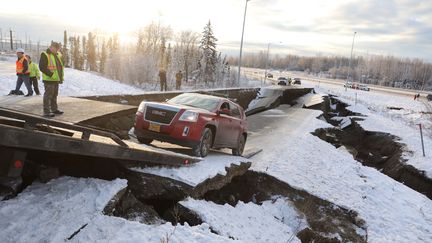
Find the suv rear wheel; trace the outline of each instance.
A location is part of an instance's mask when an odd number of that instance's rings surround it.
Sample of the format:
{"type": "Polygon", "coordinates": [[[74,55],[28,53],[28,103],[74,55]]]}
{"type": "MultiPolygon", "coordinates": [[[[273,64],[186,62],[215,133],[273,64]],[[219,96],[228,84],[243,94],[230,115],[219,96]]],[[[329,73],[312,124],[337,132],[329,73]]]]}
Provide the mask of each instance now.
{"type": "Polygon", "coordinates": [[[243,153],[245,145],[246,140],[244,135],[242,135],[239,140],[238,143],[237,147],[236,149],[232,149],[232,154],[236,156],[241,156],[243,153]]]}
{"type": "Polygon", "coordinates": [[[212,145],[213,136],[212,132],[209,128],[205,128],[202,134],[199,144],[193,148],[193,152],[195,156],[200,157],[206,157],[208,154],[212,145]]]}

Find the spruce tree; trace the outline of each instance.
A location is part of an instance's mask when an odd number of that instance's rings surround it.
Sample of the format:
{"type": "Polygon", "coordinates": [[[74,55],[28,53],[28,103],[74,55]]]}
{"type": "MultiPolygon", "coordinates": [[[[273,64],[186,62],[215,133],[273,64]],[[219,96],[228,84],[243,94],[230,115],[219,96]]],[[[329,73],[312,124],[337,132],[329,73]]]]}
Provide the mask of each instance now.
{"type": "Polygon", "coordinates": [[[64,32],[64,43],[62,51],[63,57],[63,61],[65,66],[68,67],[69,67],[69,54],[68,43],[68,39],[66,29],[64,32]]]}
{"type": "Polygon", "coordinates": [[[81,62],[81,69],[79,70],[87,70],[87,62],[86,64],[87,56],[87,43],[86,36],[82,36],[82,54],[80,58],[81,59],[80,64],[81,62]]]}
{"type": "Polygon", "coordinates": [[[137,49],[137,53],[142,54],[143,54],[145,49],[144,44],[145,44],[144,41],[145,35],[143,30],[141,28],[138,33],[137,49]]]}
{"type": "Polygon", "coordinates": [[[119,43],[119,37],[118,33],[114,33],[113,35],[112,42],[112,53],[117,53],[117,51],[119,51],[120,44],[119,43]]]}
{"type": "Polygon", "coordinates": [[[106,49],[107,47],[107,52],[109,57],[112,57],[113,53],[112,48],[112,37],[110,37],[107,42],[106,49]]]}
{"type": "Polygon", "coordinates": [[[80,38],[78,37],[74,37],[74,50],[73,54],[74,64],[74,68],[80,70],[82,69],[81,62],[80,44],[80,38]]]}
{"type": "Polygon", "coordinates": [[[97,67],[96,60],[97,59],[96,54],[95,37],[91,32],[88,33],[87,48],[87,61],[90,71],[97,71],[97,67]]]}
{"type": "Polygon", "coordinates": [[[203,74],[203,78],[206,83],[209,81],[213,82],[214,81],[217,63],[217,59],[216,42],[217,40],[213,33],[211,25],[210,20],[209,20],[204,29],[202,38],[200,42],[201,58],[200,62],[201,70],[203,74]]]}
{"type": "Polygon", "coordinates": [[[100,60],[99,72],[102,73],[106,72],[105,71],[105,66],[107,58],[107,46],[105,42],[105,40],[103,40],[101,53],[100,60]]]}

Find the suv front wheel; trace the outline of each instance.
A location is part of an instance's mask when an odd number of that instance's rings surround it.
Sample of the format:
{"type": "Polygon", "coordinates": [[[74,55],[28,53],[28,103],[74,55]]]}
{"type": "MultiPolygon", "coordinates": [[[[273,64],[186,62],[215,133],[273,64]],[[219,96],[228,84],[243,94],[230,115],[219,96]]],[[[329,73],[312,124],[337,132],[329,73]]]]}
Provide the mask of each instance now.
{"type": "Polygon", "coordinates": [[[236,156],[241,156],[243,153],[245,145],[246,140],[244,135],[242,135],[239,140],[238,143],[237,148],[233,149],[232,150],[232,154],[236,156]]]}
{"type": "Polygon", "coordinates": [[[212,145],[213,135],[211,129],[207,128],[205,128],[202,134],[199,144],[193,148],[193,152],[195,156],[200,157],[206,157],[208,154],[212,145]]]}
{"type": "Polygon", "coordinates": [[[152,139],[145,138],[143,137],[137,137],[137,139],[139,142],[139,143],[148,145],[152,143],[151,142],[154,140],[152,139]]]}

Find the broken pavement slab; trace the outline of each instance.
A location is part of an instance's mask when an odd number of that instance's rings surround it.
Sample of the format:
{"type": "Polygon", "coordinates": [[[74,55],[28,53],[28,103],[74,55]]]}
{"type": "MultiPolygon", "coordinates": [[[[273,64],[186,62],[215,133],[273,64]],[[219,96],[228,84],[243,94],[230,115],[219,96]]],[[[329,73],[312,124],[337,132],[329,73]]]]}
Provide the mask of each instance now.
{"type": "Polygon", "coordinates": [[[245,174],[251,165],[251,161],[245,158],[228,155],[220,153],[213,153],[197,163],[177,168],[162,167],[130,168],[130,172],[126,172],[125,175],[129,182],[129,186],[132,190],[140,192],[134,194],[141,200],[152,199],[157,198],[161,199],[180,200],[188,196],[195,197],[200,197],[208,191],[220,189],[231,181],[233,177],[245,174]],[[143,186],[145,186],[146,190],[142,190],[143,186]]]}

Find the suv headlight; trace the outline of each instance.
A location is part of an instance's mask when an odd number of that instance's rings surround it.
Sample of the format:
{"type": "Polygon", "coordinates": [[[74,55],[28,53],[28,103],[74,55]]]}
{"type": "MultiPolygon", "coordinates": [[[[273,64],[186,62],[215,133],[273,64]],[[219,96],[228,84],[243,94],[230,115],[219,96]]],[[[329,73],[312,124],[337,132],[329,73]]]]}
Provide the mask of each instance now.
{"type": "Polygon", "coordinates": [[[145,108],[146,104],[146,102],[142,101],[144,102],[141,102],[138,108],[138,111],[142,113],[144,113],[145,108]]]}
{"type": "Polygon", "coordinates": [[[183,113],[179,119],[181,121],[196,122],[198,119],[199,113],[192,111],[187,110],[184,112],[183,113]]]}

